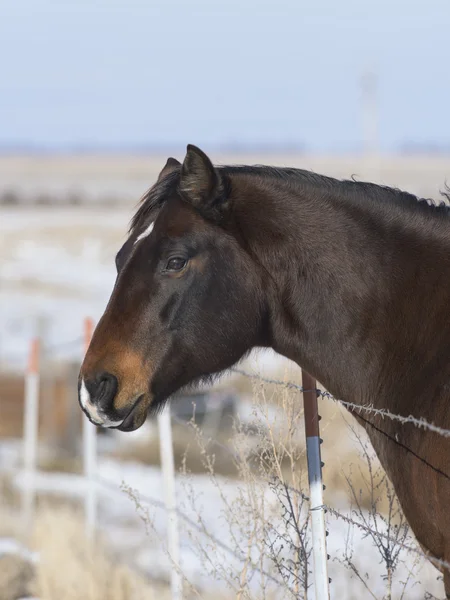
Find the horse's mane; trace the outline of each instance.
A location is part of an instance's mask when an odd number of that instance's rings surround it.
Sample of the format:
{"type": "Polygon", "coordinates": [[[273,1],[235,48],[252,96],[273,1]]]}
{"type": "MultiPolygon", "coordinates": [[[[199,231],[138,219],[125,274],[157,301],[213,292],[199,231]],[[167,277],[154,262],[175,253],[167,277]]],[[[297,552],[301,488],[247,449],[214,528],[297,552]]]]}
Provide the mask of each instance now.
{"type": "MultiPolygon", "coordinates": [[[[450,217],[450,187],[445,183],[445,190],[440,192],[446,200],[438,203],[434,200],[422,198],[396,188],[352,179],[348,180],[340,180],[310,171],[296,168],[283,168],[260,165],[249,166],[234,165],[217,167],[220,172],[229,178],[235,175],[247,175],[262,179],[273,179],[299,185],[303,187],[307,186],[316,190],[331,190],[342,194],[348,197],[373,200],[381,202],[389,202],[407,210],[417,211],[424,213],[450,217]]],[[[181,169],[179,168],[171,172],[148,190],[141,199],[136,212],[132,219],[130,226],[130,231],[134,230],[138,225],[146,220],[150,213],[162,205],[167,198],[177,190],[181,169]]]]}
{"type": "Polygon", "coordinates": [[[259,165],[253,166],[227,166],[222,169],[228,174],[246,174],[288,181],[292,181],[318,188],[334,190],[347,195],[360,195],[363,201],[363,195],[368,196],[372,199],[383,201],[393,201],[401,205],[427,211],[431,210],[438,213],[450,215],[450,188],[446,183],[444,191],[439,192],[447,201],[436,202],[432,199],[421,198],[411,193],[396,188],[363,181],[358,181],[353,177],[349,180],[341,180],[306,170],[294,168],[282,168],[259,165]]]}

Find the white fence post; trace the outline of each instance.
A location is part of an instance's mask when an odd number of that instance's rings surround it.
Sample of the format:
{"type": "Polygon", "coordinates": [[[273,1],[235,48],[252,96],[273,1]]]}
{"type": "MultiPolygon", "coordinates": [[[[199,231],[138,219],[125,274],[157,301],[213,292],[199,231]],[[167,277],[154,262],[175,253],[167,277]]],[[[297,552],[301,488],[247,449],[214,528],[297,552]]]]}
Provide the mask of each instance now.
{"type": "Polygon", "coordinates": [[[165,496],[165,501],[168,517],[168,550],[172,564],[171,573],[171,588],[172,600],[182,600],[183,594],[183,580],[180,569],[180,560],[178,518],[176,510],[175,483],[174,459],[172,437],[170,407],[168,404],[158,416],[161,462],[165,496]]]}
{"type": "Polygon", "coordinates": [[[25,479],[22,495],[22,511],[23,525],[25,533],[29,533],[32,523],[34,514],[35,494],[35,476],[37,456],[38,427],[39,423],[39,386],[40,382],[39,371],[39,339],[35,338],[31,340],[29,359],[25,379],[24,410],[23,435],[24,436],[23,459],[23,463],[25,479]]]}
{"type": "Polygon", "coordinates": [[[327,562],[328,558],[327,554],[325,520],[324,516],[325,510],[323,499],[322,466],[320,449],[319,420],[316,387],[316,381],[306,372],[302,370],[302,380],[304,404],[304,415],[307,450],[308,475],[310,491],[310,505],[313,555],[314,567],[314,580],[316,600],[330,600],[327,562]]]}
{"type": "MultiPolygon", "coordinates": [[[[96,496],[96,485],[95,476],[96,478],[97,449],[96,426],[91,423],[88,418],[83,416],[83,469],[86,489],[84,500],[85,524],[86,535],[92,540],[94,535],[96,524],[97,501],[96,496]]],[[[94,326],[92,319],[86,318],[84,322],[84,353],[86,353],[91,340],[94,326]]]]}

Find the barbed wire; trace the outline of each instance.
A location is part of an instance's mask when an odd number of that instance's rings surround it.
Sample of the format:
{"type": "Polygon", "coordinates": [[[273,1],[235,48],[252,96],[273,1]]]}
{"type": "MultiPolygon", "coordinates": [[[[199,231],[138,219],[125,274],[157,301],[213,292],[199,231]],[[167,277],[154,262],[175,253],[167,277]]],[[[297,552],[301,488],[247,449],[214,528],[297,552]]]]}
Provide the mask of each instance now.
{"type": "MultiPolygon", "coordinates": [[[[388,535],[373,529],[361,522],[354,520],[326,504],[322,507],[335,517],[345,521],[350,524],[354,525],[365,532],[394,544],[408,552],[414,553],[424,559],[428,560],[438,567],[442,567],[450,572],[450,563],[426,553],[418,549],[399,541],[398,538],[393,538],[388,535]]],[[[265,383],[286,386],[291,389],[295,389],[302,392],[310,391],[295,383],[290,381],[286,382],[280,380],[268,378],[256,374],[252,374],[237,368],[232,370],[251,379],[256,379],[265,383]]],[[[244,460],[238,454],[215,438],[209,438],[207,440],[228,453],[235,461],[241,462],[244,460]]],[[[291,492],[293,492],[304,500],[309,501],[309,497],[299,490],[283,482],[283,485],[291,492]]],[[[183,426],[189,426],[191,423],[172,415],[172,419],[179,424],[183,426]]],[[[338,402],[332,395],[325,392],[321,393],[338,402]]],[[[427,465],[436,470],[431,464],[427,463],[427,465]]],[[[443,475],[448,477],[444,472],[438,471],[443,475]]],[[[421,456],[416,456],[422,461],[421,456]]]]}
{"type": "Polygon", "coordinates": [[[428,422],[424,419],[411,416],[404,416],[395,414],[386,409],[380,409],[376,408],[372,405],[362,405],[346,401],[336,398],[330,393],[317,388],[313,390],[306,389],[302,386],[293,382],[264,377],[258,374],[253,374],[239,368],[232,368],[231,371],[242,376],[269,384],[281,386],[298,391],[302,393],[315,390],[318,396],[329,399],[341,404],[352,411],[359,412],[357,411],[366,412],[393,420],[398,421],[403,424],[410,423],[422,429],[426,429],[450,439],[450,430],[438,426],[428,422]]]}
{"type": "MultiPolygon", "coordinates": [[[[450,571],[450,563],[425,553],[418,549],[400,542],[397,538],[393,538],[388,535],[373,529],[361,522],[354,520],[328,505],[324,503],[323,508],[331,514],[338,518],[358,527],[365,532],[394,544],[409,552],[415,553],[422,558],[426,559],[437,565],[450,571]]],[[[214,438],[208,438],[208,441],[219,447],[226,452],[235,460],[243,463],[243,459],[231,449],[214,438]]],[[[283,486],[289,491],[294,493],[303,500],[309,501],[309,497],[302,491],[284,482],[283,486]]],[[[190,422],[183,421],[172,414],[172,419],[179,424],[186,427],[190,426],[190,422]]],[[[301,387],[291,382],[287,382],[290,386],[301,387]]],[[[270,380],[264,377],[266,384],[269,380],[273,383],[278,380],[270,380]]],[[[256,377],[260,380],[260,375],[256,377]]],[[[248,376],[253,377],[249,373],[248,376]]]]}
{"type": "MultiPolygon", "coordinates": [[[[389,439],[393,443],[401,448],[413,456],[423,464],[438,474],[444,477],[450,481],[450,475],[421,456],[411,448],[401,441],[395,436],[391,435],[380,427],[367,419],[360,414],[356,415],[361,421],[389,439]]],[[[430,429],[446,438],[450,436],[450,431],[431,424],[424,420],[417,419],[413,417],[405,417],[391,413],[383,409],[376,409],[372,407],[367,408],[373,413],[377,413],[390,418],[404,422],[420,421],[422,427],[426,429],[430,429]]],[[[268,383],[272,383],[280,385],[285,385],[291,389],[295,389],[303,393],[315,390],[308,390],[299,385],[292,382],[284,382],[280,380],[269,379],[259,375],[255,375],[239,369],[237,372],[244,376],[268,383]]],[[[338,400],[332,396],[329,392],[322,391],[316,388],[316,393],[320,396],[326,397],[344,405],[344,406],[354,408],[361,411],[365,409],[365,406],[338,400]]]]}
{"type": "Polygon", "coordinates": [[[414,553],[422,558],[426,559],[435,564],[450,571],[450,563],[441,559],[439,559],[429,554],[427,554],[417,548],[412,547],[401,542],[396,538],[392,538],[387,534],[374,530],[363,523],[350,518],[339,511],[327,505],[325,505],[326,510],[335,517],[348,523],[356,526],[362,530],[370,534],[394,544],[409,552],[414,553]]]}

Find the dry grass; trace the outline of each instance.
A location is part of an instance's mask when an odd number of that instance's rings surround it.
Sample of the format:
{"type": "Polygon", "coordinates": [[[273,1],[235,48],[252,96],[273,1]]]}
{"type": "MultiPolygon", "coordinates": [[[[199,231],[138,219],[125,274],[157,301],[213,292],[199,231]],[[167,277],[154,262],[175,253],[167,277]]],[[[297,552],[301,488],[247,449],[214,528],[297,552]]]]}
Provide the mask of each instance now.
{"type": "MultiPolygon", "coordinates": [[[[189,438],[189,449],[196,448],[197,459],[219,495],[221,508],[217,515],[224,527],[224,536],[232,543],[226,551],[210,531],[195,485],[186,462],[182,465],[183,492],[180,496],[181,508],[195,514],[195,522],[200,526],[200,533],[194,528],[189,534],[193,550],[209,576],[226,584],[234,597],[243,600],[275,597],[307,599],[311,583],[312,555],[308,530],[309,522],[307,472],[302,407],[299,395],[286,387],[274,388],[254,381],[252,391],[254,400],[252,436],[248,435],[245,426],[236,421],[234,434],[229,440],[229,461],[235,465],[235,477],[239,484],[237,496],[229,496],[216,462],[216,447],[198,426],[191,424],[193,439],[189,438]]],[[[380,485],[385,481],[378,462],[367,449],[365,436],[349,416],[345,415],[337,404],[325,400],[321,405],[323,420],[322,434],[329,446],[325,457],[327,490],[330,506],[336,506],[336,492],[340,491],[354,507],[363,521],[368,518],[375,531],[380,522],[394,524],[398,519],[398,507],[390,487],[380,485]],[[387,518],[379,517],[380,509],[387,511],[387,518]],[[342,469],[342,462],[349,464],[342,469]]],[[[126,485],[125,490],[133,501],[147,529],[158,535],[151,513],[140,503],[138,494],[126,485]]],[[[386,591],[391,589],[400,548],[393,534],[393,547],[389,546],[386,591]]],[[[349,564],[368,589],[369,585],[354,565],[352,552],[342,564],[350,573],[349,564]]],[[[179,454],[182,444],[178,429],[175,436],[179,454]]],[[[398,528],[404,537],[408,531],[398,528]]]]}
{"type": "Polygon", "coordinates": [[[40,458],[38,464],[39,470],[45,472],[60,472],[77,474],[81,474],[83,470],[82,461],[81,457],[69,457],[59,454],[53,454],[55,455],[40,458]]]}
{"type": "MultiPolygon", "coordinates": [[[[41,600],[151,600],[155,598],[162,600],[169,597],[167,585],[151,582],[124,563],[122,559],[112,554],[100,539],[91,544],[85,535],[84,521],[82,511],[73,503],[67,502],[51,501],[40,498],[38,505],[33,532],[27,542],[38,558],[35,564],[15,553],[7,554],[0,557],[0,600],[13,600],[33,594],[41,600]]],[[[1,479],[0,530],[0,537],[16,539],[24,539],[20,525],[19,500],[6,477],[1,479]]]]}
{"type": "MultiPolygon", "coordinates": [[[[196,474],[203,474],[207,472],[202,456],[201,450],[196,440],[194,429],[187,424],[186,426],[174,425],[173,432],[173,444],[175,465],[176,469],[186,468],[190,472],[196,474]]],[[[136,461],[148,465],[161,466],[159,438],[156,436],[136,445],[125,446],[113,453],[111,457],[126,461],[136,461]]],[[[214,449],[216,461],[216,473],[230,477],[236,477],[238,472],[230,454],[223,448],[216,445],[214,449]]],[[[230,434],[223,434],[218,436],[217,440],[226,447],[230,444],[230,434]]]]}
{"type": "Polygon", "coordinates": [[[40,510],[33,535],[32,547],[39,553],[39,561],[36,568],[35,581],[35,594],[42,600],[150,600],[157,597],[162,600],[167,597],[165,590],[153,585],[142,576],[112,556],[100,541],[90,544],[85,535],[82,515],[73,509],[62,506],[56,509],[50,506],[40,510]]]}
{"type": "Polygon", "coordinates": [[[0,557],[0,600],[15,600],[29,596],[32,592],[34,574],[32,565],[26,559],[14,554],[7,554],[0,557]]]}
{"type": "MultiPolygon", "coordinates": [[[[340,404],[330,399],[320,398],[318,402],[321,417],[320,432],[324,441],[321,450],[324,463],[323,476],[326,487],[326,498],[339,493],[343,496],[349,496],[350,486],[360,491],[361,508],[371,508],[373,499],[371,491],[366,484],[369,477],[369,466],[361,445],[368,439],[366,433],[349,412],[340,404]]],[[[294,438],[291,443],[296,443],[300,446],[296,450],[297,461],[294,465],[297,473],[302,473],[301,486],[307,487],[307,468],[303,416],[303,399],[301,394],[278,385],[268,384],[242,377],[237,383],[237,387],[243,392],[252,394],[256,408],[266,405],[276,406],[290,423],[295,422],[296,430],[294,438]]],[[[301,385],[301,370],[296,366],[274,374],[273,379],[292,382],[301,385]]],[[[282,461],[281,466],[287,482],[292,483],[292,477],[289,473],[290,465],[282,461]]],[[[385,514],[388,509],[388,500],[379,499],[378,510],[385,514]]],[[[371,466],[375,469],[381,468],[377,458],[373,457],[371,466]]],[[[267,416],[263,420],[267,423],[267,416]]],[[[274,439],[275,444],[280,442],[274,439]]],[[[323,388],[318,382],[318,387],[323,388]]]]}

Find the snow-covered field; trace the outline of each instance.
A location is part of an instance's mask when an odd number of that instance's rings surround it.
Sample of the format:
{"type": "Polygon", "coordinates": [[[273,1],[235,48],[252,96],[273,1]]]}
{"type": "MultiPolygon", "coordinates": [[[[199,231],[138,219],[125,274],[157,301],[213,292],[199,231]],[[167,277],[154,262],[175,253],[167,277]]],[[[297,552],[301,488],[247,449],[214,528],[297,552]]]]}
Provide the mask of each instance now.
{"type": "Polygon", "coordinates": [[[63,357],[80,355],[80,348],[76,344],[64,346],[66,342],[79,339],[82,331],[82,321],[85,316],[99,317],[107,302],[115,278],[114,256],[125,236],[130,215],[129,211],[115,209],[114,213],[98,210],[49,207],[36,209],[25,208],[21,209],[2,210],[0,225],[0,355],[3,362],[18,366],[23,362],[29,338],[40,328],[44,328],[45,341],[48,346],[62,346],[58,353],[63,357]]]}

